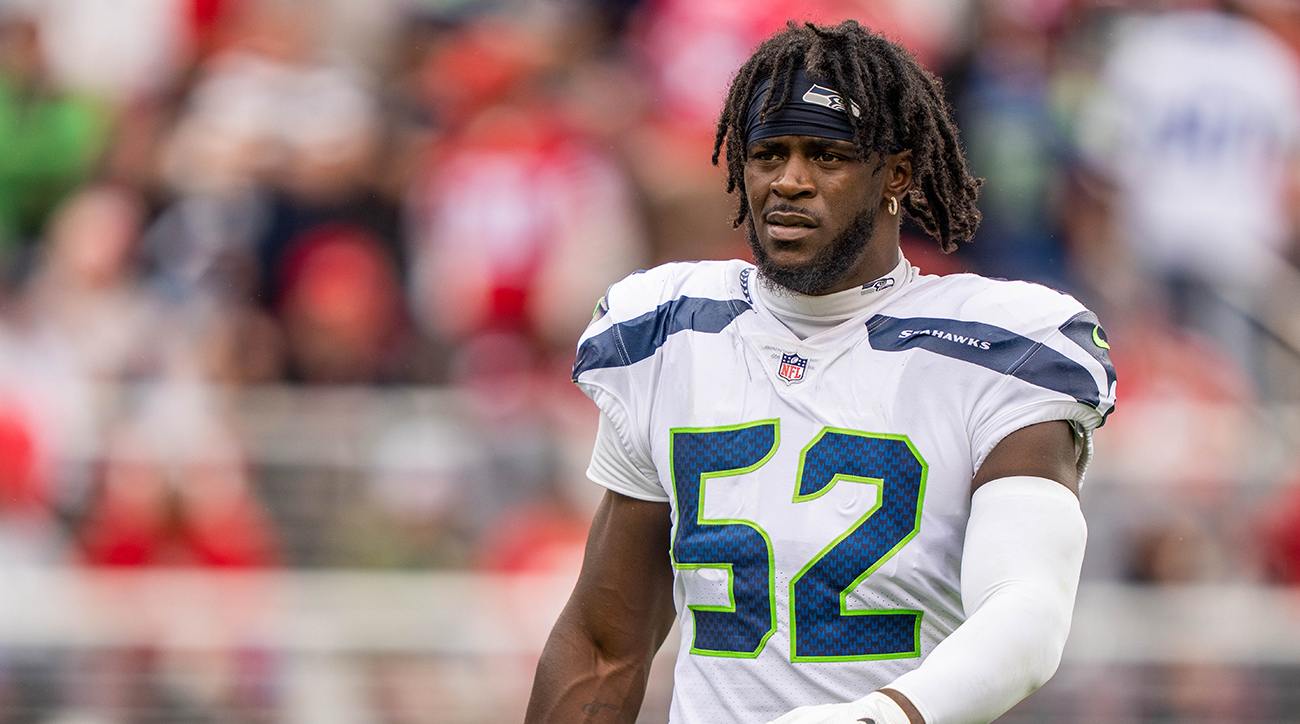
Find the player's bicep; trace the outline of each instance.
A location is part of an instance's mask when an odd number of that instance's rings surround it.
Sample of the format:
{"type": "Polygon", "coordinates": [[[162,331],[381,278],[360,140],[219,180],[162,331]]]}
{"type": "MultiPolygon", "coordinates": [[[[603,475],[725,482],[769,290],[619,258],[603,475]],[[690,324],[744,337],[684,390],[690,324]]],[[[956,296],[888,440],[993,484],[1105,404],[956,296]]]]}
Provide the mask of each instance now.
{"type": "Polygon", "coordinates": [[[1059,482],[1077,496],[1079,479],[1078,464],[1080,452],[1075,433],[1069,422],[1057,420],[1030,425],[1015,431],[1003,438],[984,459],[972,482],[972,492],[987,482],[1004,477],[1029,476],[1045,478],[1059,482]]]}
{"type": "Polygon", "coordinates": [[[673,573],[669,553],[671,524],[669,503],[639,500],[609,490],[605,495],[594,517],[587,543],[580,576],[563,616],[576,625],[604,651],[611,655],[631,657],[653,655],[668,633],[674,619],[672,591],[673,573]]]}

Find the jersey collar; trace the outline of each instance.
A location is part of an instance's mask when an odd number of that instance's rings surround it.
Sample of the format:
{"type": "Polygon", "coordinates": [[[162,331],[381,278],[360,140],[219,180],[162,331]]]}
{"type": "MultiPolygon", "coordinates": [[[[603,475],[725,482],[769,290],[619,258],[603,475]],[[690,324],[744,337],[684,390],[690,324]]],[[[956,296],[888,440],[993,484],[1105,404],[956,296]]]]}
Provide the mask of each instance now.
{"type": "Polygon", "coordinates": [[[803,339],[878,307],[901,290],[915,275],[914,269],[900,252],[899,262],[888,274],[860,287],[826,295],[812,296],[790,291],[776,292],[762,282],[751,285],[754,298],[774,316],[803,339]]]}

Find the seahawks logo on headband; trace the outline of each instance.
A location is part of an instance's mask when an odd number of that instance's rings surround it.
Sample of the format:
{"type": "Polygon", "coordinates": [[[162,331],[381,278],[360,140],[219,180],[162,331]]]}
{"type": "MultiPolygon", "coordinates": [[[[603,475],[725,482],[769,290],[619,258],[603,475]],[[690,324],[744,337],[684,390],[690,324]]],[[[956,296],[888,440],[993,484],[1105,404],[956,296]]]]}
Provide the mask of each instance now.
{"type": "Polygon", "coordinates": [[[862,116],[859,106],[839,91],[825,85],[827,79],[810,77],[805,69],[797,68],[792,79],[791,98],[799,97],[803,102],[790,102],[769,111],[763,119],[763,106],[772,88],[772,77],[767,78],[758,84],[752,93],[744,128],[746,144],[761,139],[787,135],[809,136],[854,142],[855,138],[850,119],[862,116]],[[805,88],[801,96],[795,95],[805,88]]]}
{"type": "MultiPolygon", "coordinates": [[[[803,101],[824,106],[833,110],[842,112],[846,111],[842,95],[836,91],[814,83],[802,97],[803,101]]],[[[854,117],[860,117],[860,110],[856,103],[849,101],[854,117]]]]}

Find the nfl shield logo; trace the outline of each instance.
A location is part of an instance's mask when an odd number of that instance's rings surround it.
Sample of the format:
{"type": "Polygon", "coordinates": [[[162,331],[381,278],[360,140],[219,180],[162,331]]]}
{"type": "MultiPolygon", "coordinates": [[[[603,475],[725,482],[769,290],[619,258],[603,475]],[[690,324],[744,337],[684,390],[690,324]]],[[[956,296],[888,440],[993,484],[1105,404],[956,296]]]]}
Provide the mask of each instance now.
{"type": "Polygon", "coordinates": [[[783,352],[781,359],[778,376],[788,382],[792,383],[800,381],[803,377],[807,364],[808,360],[801,357],[796,353],[784,354],[783,352]]]}

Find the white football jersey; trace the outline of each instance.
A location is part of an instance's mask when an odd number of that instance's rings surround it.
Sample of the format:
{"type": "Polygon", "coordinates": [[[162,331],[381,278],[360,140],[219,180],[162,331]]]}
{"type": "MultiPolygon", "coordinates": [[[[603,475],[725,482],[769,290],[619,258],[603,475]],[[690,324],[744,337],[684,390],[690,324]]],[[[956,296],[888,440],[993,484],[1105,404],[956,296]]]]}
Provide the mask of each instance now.
{"type": "Polygon", "coordinates": [[[959,573],[974,471],[1004,436],[1031,423],[1069,420],[1086,439],[1113,407],[1115,379],[1098,319],[1071,297],[1034,284],[993,280],[973,275],[925,276],[906,263],[862,292],[876,298],[853,319],[800,340],[751,293],[757,271],[743,261],[672,263],[632,275],[611,287],[580,342],[573,378],[603,411],[646,483],[596,480],[626,496],[671,503],[675,599],[682,634],[670,721],[674,724],[763,724],[797,706],[857,699],[912,669],[964,620],[959,573]]]}

